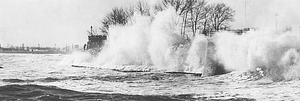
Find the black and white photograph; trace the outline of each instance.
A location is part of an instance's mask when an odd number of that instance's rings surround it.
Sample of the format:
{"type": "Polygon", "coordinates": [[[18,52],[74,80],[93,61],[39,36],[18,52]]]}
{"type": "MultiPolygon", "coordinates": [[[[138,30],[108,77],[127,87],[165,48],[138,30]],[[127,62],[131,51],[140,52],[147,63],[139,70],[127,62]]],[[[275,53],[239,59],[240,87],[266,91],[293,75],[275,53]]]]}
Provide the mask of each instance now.
{"type": "Polygon", "coordinates": [[[300,0],[295,0],[0,0],[0,101],[287,101],[295,101],[300,100],[300,0]]]}

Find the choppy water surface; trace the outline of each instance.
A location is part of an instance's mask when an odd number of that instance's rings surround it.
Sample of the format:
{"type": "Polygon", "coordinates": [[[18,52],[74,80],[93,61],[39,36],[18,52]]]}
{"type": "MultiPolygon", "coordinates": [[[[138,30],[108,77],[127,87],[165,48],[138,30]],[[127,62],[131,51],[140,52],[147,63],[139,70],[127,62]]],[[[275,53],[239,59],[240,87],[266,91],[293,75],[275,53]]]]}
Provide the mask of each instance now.
{"type": "Polygon", "coordinates": [[[300,84],[299,80],[284,81],[276,82],[262,78],[255,72],[232,72],[227,74],[208,77],[200,77],[196,75],[186,74],[174,74],[159,72],[120,72],[106,69],[94,68],[81,68],[71,67],[71,65],[61,65],[59,63],[65,55],[53,55],[31,54],[0,54],[0,66],[4,68],[0,68],[0,99],[11,100],[44,100],[48,99],[53,100],[273,100],[286,99],[284,100],[300,99],[300,84]]]}

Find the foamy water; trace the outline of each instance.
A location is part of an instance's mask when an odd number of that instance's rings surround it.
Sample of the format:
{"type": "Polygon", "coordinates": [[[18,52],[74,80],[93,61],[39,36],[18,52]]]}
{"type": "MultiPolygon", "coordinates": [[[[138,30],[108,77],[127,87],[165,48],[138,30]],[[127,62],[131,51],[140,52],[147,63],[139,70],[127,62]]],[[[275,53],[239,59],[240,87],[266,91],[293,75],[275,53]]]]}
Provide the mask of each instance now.
{"type": "Polygon", "coordinates": [[[228,72],[233,71],[255,71],[258,69],[264,72],[264,75],[275,80],[294,79],[299,76],[293,71],[298,71],[300,42],[299,28],[298,27],[281,30],[265,30],[263,29],[250,31],[241,35],[230,32],[217,32],[209,41],[207,37],[200,35],[196,35],[196,37],[191,37],[190,41],[187,40],[185,36],[181,36],[180,29],[182,24],[181,19],[172,7],[171,7],[161,12],[159,12],[153,17],[136,14],[131,18],[130,23],[124,26],[112,26],[110,27],[108,39],[102,51],[98,54],[96,58],[92,58],[89,53],[81,52],[77,52],[63,60],[63,62],[71,64],[87,65],[102,68],[108,68],[112,69],[126,67],[151,67],[156,70],[165,71],[182,72],[201,73],[207,75],[214,75],[216,70],[223,69],[228,72]]]}
{"type": "Polygon", "coordinates": [[[1,54],[1,63],[4,67],[0,73],[2,80],[0,85],[21,84],[51,85],[66,89],[83,92],[110,93],[116,93],[134,95],[165,95],[169,97],[173,95],[179,96],[182,94],[192,95],[187,99],[202,99],[206,100],[217,99],[246,98],[264,100],[297,99],[299,91],[299,80],[300,44],[299,28],[294,28],[274,31],[261,29],[254,31],[250,31],[241,35],[230,32],[216,32],[214,36],[209,38],[203,35],[198,35],[188,38],[180,35],[181,18],[177,14],[174,9],[169,8],[161,12],[159,12],[154,16],[143,16],[136,14],[131,18],[130,23],[124,26],[110,26],[108,39],[101,52],[94,56],[87,52],[77,52],[67,55],[47,55],[1,54]],[[191,74],[172,74],[167,72],[201,73],[203,77],[191,74]],[[129,71],[145,71],[143,72],[127,72],[129,71]],[[73,67],[70,65],[76,65],[79,67],[73,67]]]}
{"type": "MultiPolygon", "coordinates": [[[[299,42],[300,38],[298,29],[290,29],[292,30],[274,31],[262,30],[252,31],[239,35],[229,32],[219,32],[208,41],[206,37],[202,36],[198,36],[190,43],[185,43],[171,46],[165,50],[164,58],[169,63],[173,63],[166,66],[151,64],[146,65],[142,63],[137,65],[133,64],[128,65],[122,64],[106,65],[94,66],[97,68],[103,68],[127,70],[123,68],[129,68],[129,70],[141,70],[145,69],[150,70],[150,72],[140,73],[116,74],[109,72],[114,76],[119,77],[122,82],[126,82],[126,86],[119,87],[121,85],[110,82],[107,87],[109,88],[120,87],[111,92],[135,94],[156,95],[154,94],[168,95],[189,94],[193,94],[193,98],[203,99],[201,98],[211,97],[205,100],[213,99],[250,98],[258,100],[287,100],[298,99],[299,79],[299,42]],[[179,74],[172,74],[164,73],[161,69],[176,71],[183,71],[201,73],[209,76],[207,77],[201,77],[193,75],[179,74]],[[218,68],[223,68],[231,73],[220,75],[211,75],[216,73],[218,68]],[[204,73],[211,72],[208,74],[204,73]]],[[[96,90],[96,92],[104,90],[99,86],[100,90],[96,90]]],[[[117,79],[114,78],[108,78],[113,81],[117,79]]],[[[97,79],[98,82],[104,79],[97,79]]],[[[94,63],[98,61],[92,59],[94,63]]],[[[67,88],[71,90],[75,88],[67,88]]],[[[119,58],[122,59],[129,59],[127,58],[119,58]]],[[[76,84],[74,87],[78,87],[76,84]]],[[[95,92],[93,89],[91,92],[95,92]]]]}
{"type": "MultiPolygon", "coordinates": [[[[14,89],[4,85],[19,85],[17,89],[27,89],[26,91],[30,93],[30,89],[36,91],[44,90],[45,94],[57,91],[57,94],[62,93],[57,90],[51,91],[53,90],[53,86],[74,91],[85,92],[90,92],[102,94],[126,94],[124,95],[119,95],[125,97],[129,95],[143,95],[137,98],[148,95],[155,96],[173,96],[173,100],[184,99],[205,100],[220,99],[218,100],[227,99],[237,99],[242,98],[262,100],[298,99],[299,88],[300,83],[298,79],[286,81],[275,82],[262,76],[259,72],[251,72],[247,71],[241,72],[235,71],[227,74],[205,77],[200,77],[195,75],[185,74],[174,74],[159,72],[122,72],[104,69],[90,67],[72,67],[69,65],[62,65],[60,63],[66,55],[34,55],[26,54],[28,55],[16,54],[0,54],[0,58],[3,64],[3,68],[0,71],[0,88],[14,89]],[[29,90],[27,85],[33,85],[29,90]],[[185,99],[179,97],[182,96],[186,95],[185,99]]],[[[9,96],[4,94],[14,91],[0,92],[0,97],[9,96]]],[[[101,95],[92,95],[90,99],[101,98],[101,95]]],[[[62,96],[65,94],[75,94],[69,91],[57,96],[62,96]]],[[[16,91],[14,97],[8,97],[11,98],[19,98],[16,96],[21,96],[16,91]]],[[[47,96],[42,94],[31,98],[34,99],[39,98],[38,96],[47,96]]],[[[80,94],[73,98],[75,99],[79,96],[84,94],[80,94]]],[[[71,99],[74,97],[62,97],[65,98],[71,99]]],[[[89,99],[83,96],[82,98],[89,99]]],[[[25,95],[28,93],[22,93],[25,95]]]]}
{"type": "Polygon", "coordinates": [[[231,71],[240,70],[254,70],[258,68],[263,69],[267,76],[275,80],[278,79],[280,80],[285,79],[292,79],[300,76],[291,71],[299,71],[299,69],[294,67],[299,67],[299,60],[300,38],[299,33],[296,28],[288,31],[279,31],[275,32],[265,31],[251,31],[242,35],[237,35],[233,33],[225,32],[221,32],[216,34],[215,38],[216,48],[216,52],[217,56],[221,63],[223,63],[226,69],[231,71]]]}
{"type": "MultiPolygon", "coordinates": [[[[204,54],[207,53],[206,46],[207,48],[207,40],[204,36],[200,36],[195,39],[195,42],[188,42],[185,37],[180,35],[180,27],[182,23],[179,17],[173,8],[169,8],[161,12],[158,12],[153,18],[149,16],[142,16],[136,13],[130,22],[130,23],[124,26],[112,26],[110,27],[108,39],[103,49],[96,58],[89,59],[93,61],[88,64],[94,66],[101,68],[108,68],[113,69],[117,66],[143,66],[147,67],[151,66],[157,70],[177,72],[187,72],[202,73],[203,68],[205,67],[206,61],[204,54]],[[200,51],[200,54],[196,53],[200,51]]],[[[87,56],[83,57],[84,53],[79,53],[77,52],[70,56],[71,60],[65,59],[64,62],[78,64],[78,60],[80,60],[84,63],[87,56]],[[76,56],[81,55],[78,57],[82,59],[76,59],[72,60],[72,55],[76,56]]]]}
{"type": "Polygon", "coordinates": [[[298,27],[281,30],[266,30],[262,29],[250,31],[241,35],[238,35],[232,32],[216,32],[215,35],[208,40],[208,37],[201,35],[197,35],[189,39],[185,36],[181,36],[180,29],[182,24],[181,19],[172,7],[171,7],[161,12],[159,12],[154,16],[144,16],[136,14],[131,18],[130,23],[124,26],[112,26],[110,27],[108,39],[102,51],[95,57],[91,56],[88,52],[76,52],[64,59],[61,63],[72,65],[72,64],[89,66],[93,67],[113,69],[126,68],[141,70],[150,68],[155,71],[182,72],[197,73],[201,73],[207,76],[218,74],[217,71],[222,70],[223,72],[240,71],[259,71],[263,72],[263,75],[276,81],[294,79],[298,78],[300,76],[294,71],[299,71],[299,58],[300,40],[299,29],[298,27]]]}

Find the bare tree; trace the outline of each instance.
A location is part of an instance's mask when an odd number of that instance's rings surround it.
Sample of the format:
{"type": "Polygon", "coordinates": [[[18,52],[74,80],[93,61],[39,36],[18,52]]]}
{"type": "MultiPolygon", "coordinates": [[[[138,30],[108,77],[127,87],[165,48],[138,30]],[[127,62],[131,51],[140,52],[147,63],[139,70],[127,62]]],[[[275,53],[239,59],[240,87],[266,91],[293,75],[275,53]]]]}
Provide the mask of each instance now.
{"type": "Polygon", "coordinates": [[[124,9],[126,14],[128,17],[129,18],[133,16],[134,14],[134,6],[130,6],[128,7],[122,9],[124,9]]]}
{"type": "Polygon", "coordinates": [[[199,30],[203,24],[200,24],[203,22],[200,22],[206,19],[205,14],[206,16],[206,13],[204,9],[205,9],[206,2],[203,0],[190,0],[190,3],[191,7],[189,9],[190,13],[189,11],[190,17],[188,18],[190,18],[188,23],[188,27],[190,27],[192,31],[194,37],[197,32],[197,30],[199,30]]]}
{"type": "Polygon", "coordinates": [[[179,15],[183,15],[187,10],[188,6],[189,8],[188,1],[192,1],[190,0],[162,0],[162,1],[154,6],[154,8],[157,12],[165,10],[166,8],[170,6],[174,7],[175,11],[178,12],[179,15]]]}
{"type": "Polygon", "coordinates": [[[235,21],[234,20],[234,15],[235,11],[231,8],[227,6],[223,3],[219,3],[217,4],[213,4],[211,5],[212,11],[210,12],[209,27],[212,28],[213,31],[220,31],[218,30],[229,28],[230,26],[229,27],[229,22],[235,21]]]}
{"type": "Polygon", "coordinates": [[[207,35],[210,31],[211,28],[208,27],[210,27],[209,22],[210,24],[209,20],[210,22],[209,18],[210,20],[210,14],[212,11],[212,6],[209,5],[204,7],[203,16],[204,20],[202,22],[202,30],[201,34],[207,35]]]}
{"type": "Polygon", "coordinates": [[[137,11],[142,15],[150,16],[150,5],[149,4],[145,2],[139,1],[136,5],[135,7],[136,11],[137,11]]]}
{"type": "MultiPolygon", "coordinates": [[[[214,31],[218,31],[230,27],[229,22],[235,21],[233,17],[235,12],[234,10],[223,3],[214,4],[206,5],[206,1],[204,0],[161,0],[160,2],[155,5],[154,6],[154,10],[157,12],[165,10],[168,6],[174,7],[178,15],[182,17],[181,33],[179,33],[183,36],[186,36],[186,29],[190,29],[192,32],[194,37],[197,33],[201,33],[206,35],[211,32],[214,31]]],[[[100,28],[103,33],[107,33],[108,30],[110,25],[123,25],[127,24],[130,18],[131,18],[135,11],[139,12],[142,15],[150,16],[150,7],[147,3],[140,1],[135,5],[127,8],[115,8],[108,14],[105,17],[102,21],[102,27],[100,28]]]]}
{"type": "Polygon", "coordinates": [[[183,21],[183,26],[181,28],[181,34],[182,36],[186,36],[185,34],[186,30],[185,32],[186,27],[188,27],[187,23],[188,25],[188,15],[189,13],[191,17],[193,14],[193,8],[194,4],[198,1],[196,0],[186,0],[183,7],[181,9],[179,13],[180,16],[182,13],[183,21]]]}
{"type": "Polygon", "coordinates": [[[101,32],[106,33],[107,33],[110,25],[123,25],[127,24],[130,18],[133,14],[133,13],[132,9],[128,8],[127,9],[125,8],[116,8],[118,7],[112,9],[112,12],[111,12],[105,16],[105,18],[100,22],[102,23],[101,32]]]}
{"type": "Polygon", "coordinates": [[[174,7],[175,11],[182,17],[182,23],[183,21],[181,28],[181,35],[183,36],[185,35],[185,31],[187,20],[187,14],[189,11],[188,12],[189,6],[190,8],[193,3],[189,3],[189,1],[196,1],[194,0],[161,0],[161,2],[160,2],[155,5],[154,6],[154,10],[157,12],[163,11],[164,10],[169,7],[169,6],[174,7]]]}
{"type": "Polygon", "coordinates": [[[154,10],[155,12],[159,12],[164,10],[164,8],[161,3],[156,3],[154,6],[154,10]]]}

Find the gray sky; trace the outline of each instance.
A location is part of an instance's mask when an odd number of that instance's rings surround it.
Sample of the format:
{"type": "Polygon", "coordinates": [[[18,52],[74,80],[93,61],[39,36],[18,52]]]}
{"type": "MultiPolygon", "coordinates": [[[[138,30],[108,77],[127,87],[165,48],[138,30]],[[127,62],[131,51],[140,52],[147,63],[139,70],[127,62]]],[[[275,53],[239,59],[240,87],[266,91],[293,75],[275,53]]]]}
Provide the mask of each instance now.
{"type": "Polygon", "coordinates": [[[300,7],[300,0],[209,0],[207,1],[214,2],[223,2],[227,4],[231,7],[236,11],[235,19],[236,21],[232,23],[234,29],[235,28],[256,27],[260,28],[271,29],[276,29],[276,19],[277,21],[278,29],[288,27],[286,26],[291,26],[300,25],[300,15],[299,11],[300,7]],[[245,11],[246,13],[246,22],[245,19],[245,11]],[[245,8],[245,3],[246,5],[246,11],[245,8]],[[277,15],[275,18],[275,14],[277,15]]]}
{"type": "Polygon", "coordinates": [[[0,42],[3,46],[7,46],[6,42],[15,45],[20,45],[23,43],[26,45],[35,46],[39,43],[43,46],[54,46],[55,43],[58,46],[65,46],[66,44],[71,45],[71,43],[78,44],[84,44],[87,40],[87,36],[86,32],[90,27],[91,25],[96,27],[100,25],[100,20],[112,7],[124,5],[128,5],[135,0],[0,0],[0,42]]]}
{"type": "MultiPolygon", "coordinates": [[[[35,46],[39,43],[43,46],[54,46],[55,43],[59,46],[71,45],[72,43],[82,45],[87,42],[87,36],[86,31],[91,25],[99,28],[101,19],[112,7],[119,6],[127,6],[139,0],[0,0],[0,42],[2,46],[6,46],[8,42],[13,45],[20,45],[23,43],[30,46],[35,46]]],[[[236,10],[235,22],[231,23],[233,28],[238,28],[251,27],[260,27],[275,28],[275,12],[277,15],[278,27],[284,27],[290,25],[299,25],[300,14],[298,13],[300,8],[300,0],[206,0],[211,3],[224,2],[236,10]],[[247,24],[245,24],[245,1],[247,1],[247,24]]],[[[151,3],[156,1],[151,0],[151,3]]]]}

